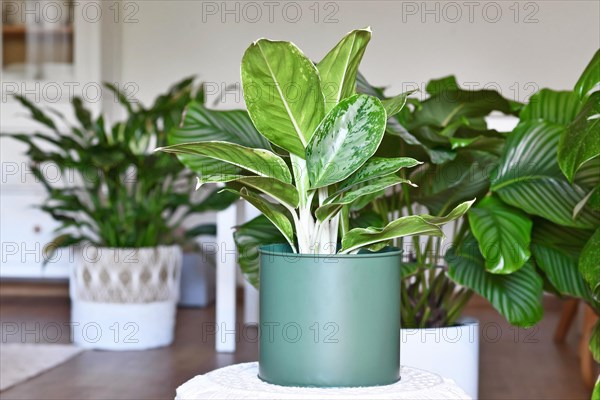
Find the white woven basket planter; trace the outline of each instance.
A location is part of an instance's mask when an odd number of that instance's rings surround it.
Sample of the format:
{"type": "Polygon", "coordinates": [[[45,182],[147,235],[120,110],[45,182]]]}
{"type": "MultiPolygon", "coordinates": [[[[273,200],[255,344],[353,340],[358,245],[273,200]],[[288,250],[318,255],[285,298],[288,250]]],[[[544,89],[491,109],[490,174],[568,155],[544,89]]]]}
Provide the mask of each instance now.
{"type": "Polygon", "coordinates": [[[72,335],[74,343],[85,348],[112,350],[140,350],[170,345],[173,341],[182,262],[182,252],[179,246],[159,246],[155,248],[124,249],[116,248],[98,248],[84,245],[79,253],[79,261],[72,270],[70,280],[72,335]]]}

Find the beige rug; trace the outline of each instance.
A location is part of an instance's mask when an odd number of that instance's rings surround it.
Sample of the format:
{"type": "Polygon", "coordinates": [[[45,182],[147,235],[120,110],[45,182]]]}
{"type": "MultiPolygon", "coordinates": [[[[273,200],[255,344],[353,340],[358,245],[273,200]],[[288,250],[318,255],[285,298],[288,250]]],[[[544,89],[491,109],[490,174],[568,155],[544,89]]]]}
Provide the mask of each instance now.
{"type": "Polygon", "coordinates": [[[0,392],[8,388],[40,374],[59,365],[83,351],[83,350],[72,345],[52,344],[32,344],[10,343],[0,343],[0,392]]]}

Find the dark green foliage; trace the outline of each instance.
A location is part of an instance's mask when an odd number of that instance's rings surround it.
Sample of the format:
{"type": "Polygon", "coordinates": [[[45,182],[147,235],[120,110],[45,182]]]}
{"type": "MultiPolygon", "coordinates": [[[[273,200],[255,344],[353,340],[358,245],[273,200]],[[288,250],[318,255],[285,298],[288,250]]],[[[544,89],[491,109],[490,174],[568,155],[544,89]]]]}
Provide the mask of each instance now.
{"type": "Polygon", "coordinates": [[[78,97],[72,103],[77,122],[72,124],[65,120],[55,120],[54,113],[41,109],[23,97],[16,98],[30,111],[31,117],[42,125],[42,129],[33,133],[3,134],[25,144],[33,173],[46,189],[47,197],[40,207],[58,222],[57,235],[51,246],[55,248],[73,245],[85,241],[99,246],[114,247],[148,247],[164,244],[185,243],[198,234],[214,234],[214,225],[201,225],[186,231],[181,224],[191,215],[207,211],[224,209],[238,198],[228,193],[211,192],[203,201],[189,200],[195,184],[195,178],[174,156],[152,151],[158,146],[167,145],[167,132],[179,125],[185,106],[192,101],[203,102],[203,92],[194,85],[193,77],[175,84],[148,107],[130,100],[127,95],[111,85],[106,84],[127,111],[126,118],[109,126],[103,116],[94,117],[78,97]],[[62,172],[60,181],[46,176],[43,171],[51,163],[62,172]]]}

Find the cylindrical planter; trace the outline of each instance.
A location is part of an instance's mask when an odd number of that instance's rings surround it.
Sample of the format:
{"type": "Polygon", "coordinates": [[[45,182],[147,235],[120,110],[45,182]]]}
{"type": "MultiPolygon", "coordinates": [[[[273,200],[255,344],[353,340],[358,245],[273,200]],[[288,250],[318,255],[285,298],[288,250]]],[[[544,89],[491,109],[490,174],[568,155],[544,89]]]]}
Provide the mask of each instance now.
{"type": "Polygon", "coordinates": [[[140,350],[170,345],[173,340],[181,270],[182,254],[180,246],[160,246],[153,248],[128,249],[124,248],[98,248],[90,246],[83,246],[80,252],[78,261],[72,270],[70,280],[72,335],[74,343],[85,348],[109,350],[140,350]]]}
{"type": "Polygon", "coordinates": [[[215,301],[215,277],[216,275],[214,254],[203,254],[190,252],[183,254],[183,261],[181,273],[181,279],[179,305],[189,307],[206,307],[215,301]]]}
{"type": "Polygon", "coordinates": [[[474,399],[478,398],[479,341],[479,324],[477,320],[470,318],[463,318],[455,326],[439,328],[415,329],[401,329],[401,345],[402,349],[401,360],[402,365],[419,368],[437,373],[445,377],[453,379],[462,389],[474,399]]]}
{"type": "Polygon", "coordinates": [[[400,272],[401,250],[387,249],[377,253],[345,255],[322,255],[292,254],[287,245],[271,245],[260,248],[260,339],[259,378],[270,383],[287,386],[340,387],[370,386],[391,384],[399,380],[400,307],[400,272]]]}

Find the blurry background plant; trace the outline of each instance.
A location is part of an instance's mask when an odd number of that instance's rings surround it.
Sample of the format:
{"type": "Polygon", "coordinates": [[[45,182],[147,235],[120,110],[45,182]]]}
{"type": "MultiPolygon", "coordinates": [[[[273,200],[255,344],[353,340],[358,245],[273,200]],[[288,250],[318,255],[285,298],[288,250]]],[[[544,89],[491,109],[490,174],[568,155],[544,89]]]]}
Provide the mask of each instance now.
{"type": "Polygon", "coordinates": [[[195,85],[193,78],[187,78],[175,84],[147,108],[110,84],[105,87],[113,92],[128,114],[123,121],[109,125],[102,115],[94,117],[78,97],[72,101],[77,122],[73,124],[53,110],[42,110],[24,97],[17,98],[30,112],[32,118],[44,127],[35,133],[4,134],[27,145],[27,154],[31,161],[31,170],[47,191],[48,197],[40,208],[59,222],[56,238],[46,250],[50,252],[57,248],[84,242],[103,247],[137,248],[179,243],[189,248],[194,245],[193,237],[202,234],[215,234],[215,224],[201,224],[187,229],[182,225],[186,219],[201,212],[224,209],[237,199],[235,195],[214,190],[200,199],[190,200],[189,194],[195,184],[195,177],[176,160],[168,155],[151,151],[157,146],[167,145],[167,132],[180,124],[184,107],[191,101],[202,102],[204,94],[201,86],[195,85]],[[61,180],[50,179],[43,172],[50,162],[61,171],[61,180]]]}
{"type": "MultiPolygon", "coordinates": [[[[355,214],[352,222],[360,225],[364,219],[378,219],[384,225],[391,214],[412,214],[425,208],[433,215],[441,215],[468,198],[476,198],[479,205],[489,189],[489,174],[498,162],[507,134],[489,129],[485,118],[494,112],[512,114],[519,108],[519,104],[507,100],[494,90],[469,91],[461,89],[453,76],[430,81],[426,87],[427,97],[424,101],[409,97],[407,107],[388,123],[383,156],[413,156],[425,162],[404,177],[415,183],[417,187],[404,186],[398,191],[391,192],[355,214]]],[[[424,241],[414,236],[409,243],[400,243],[407,251],[405,262],[402,266],[402,319],[404,328],[424,328],[452,326],[460,316],[475,288],[453,279],[450,271],[444,260],[447,248],[439,238],[428,238],[424,241]]],[[[486,286],[489,291],[489,299],[496,308],[507,306],[504,314],[511,323],[527,326],[528,322],[513,316],[513,310],[520,307],[513,297],[519,286],[509,290],[493,275],[482,270],[476,282],[486,286]]],[[[469,226],[462,217],[453,227],[452,237],[455,244],[462,243],[469,234],[469,226]]],[[[383,89],[371,86],[362,76],[358,83],[360,90],[373,93],[383,98],[383,89]]]]}
{"type": "MultiPolygon", "coordinates": [[[[454,227],[452,246],[445,252],[438,238],[429,238],[423,243],[414,237],[408,262],[404,265],[402,318],[404,327],[439,327],[453,325],[474,291],[482,295],[512,324],[527,327],[536,324],[544,314],[541,299],[544,290],[560,295],[581,298],[598,313],[600,289],[599,225],[600,135],[600,92],[588,93],[600,80],[600,60],[597,52],[573,90],[560,92],[544,89],[534,95],[525,106],[504,99],[494,91],[462,91],[453,76],[432,81],[427,86],[428,98],[424,101],[409,99],[409,105],[396,118],[396,124],[388,122],[386,156],[413,156],[427,161],[407,176],[417,187],[403,187],[401,193],[392,193],[356,215],[355,224],[365,217],[385,219],[393,212],[411,213],[423,205],[432,215],[440,215],[466,199],[477,197],[477,203],[454,227]],[[519,125],[507,134],[488,129],[484,117],[495,111],[519,116],[519,125]]],[[[591,343],[592,353],[599,359],[600,329],[597,324],[591,343]]],[[[363,78],[359,83],[363,90],[383,95],[382,89],[369,86],[363,78]]]]}

